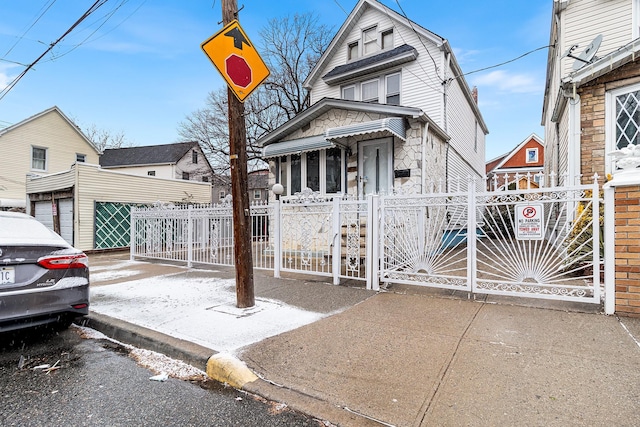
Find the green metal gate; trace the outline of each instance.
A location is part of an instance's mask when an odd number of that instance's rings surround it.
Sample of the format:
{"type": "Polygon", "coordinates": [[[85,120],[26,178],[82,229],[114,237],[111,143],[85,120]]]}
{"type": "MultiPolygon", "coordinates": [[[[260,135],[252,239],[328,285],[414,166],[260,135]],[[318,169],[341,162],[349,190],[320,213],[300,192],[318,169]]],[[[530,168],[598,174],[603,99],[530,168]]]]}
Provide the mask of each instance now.
{"type": "Polygon", "coordinates": [[[95,202],[95,215],[94,248],[98,249],[119,248],[130,246],[131,210],[132,206],[138,207],[147,205],[128,203],[104,202],[95,202]]]}

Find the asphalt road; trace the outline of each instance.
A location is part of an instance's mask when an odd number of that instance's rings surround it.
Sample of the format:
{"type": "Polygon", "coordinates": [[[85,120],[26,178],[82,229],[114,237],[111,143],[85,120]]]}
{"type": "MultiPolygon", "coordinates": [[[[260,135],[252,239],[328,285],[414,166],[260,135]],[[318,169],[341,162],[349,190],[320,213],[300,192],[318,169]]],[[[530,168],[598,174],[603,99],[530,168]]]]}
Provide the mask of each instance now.
{"type": "Polygon", "coordinates": [[[170,378],[164,382],[149,381],[154,372],[140,366],[130,357],[126,349],[109,341],[82,338],[75,328],[59,331],[44,330],[5,334],[0,334],[0,426],[7,426],[153,426],[318,426],[324,424],[304,416],[210,381],[187,381],[170,378]],[[59,368],[49,372],[32,368],[45,364],[54,365],[59,368]]]}

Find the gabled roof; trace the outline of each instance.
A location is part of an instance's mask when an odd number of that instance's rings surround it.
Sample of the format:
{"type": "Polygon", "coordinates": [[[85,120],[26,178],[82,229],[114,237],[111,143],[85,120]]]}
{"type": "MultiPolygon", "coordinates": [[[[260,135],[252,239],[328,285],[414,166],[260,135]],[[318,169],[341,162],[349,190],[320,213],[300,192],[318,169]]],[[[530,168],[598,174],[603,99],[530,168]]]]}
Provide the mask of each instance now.
{"type": "Polygon", "coordinates": [[[100,165],[104,168],[114,167],[133,166],[161,164],[175,164],[194,147],[199,147],[198,142],[184,142],[179,143],[149,146],[144,146],[113,149],[105,149],[100,159],[100,165]]]}
{"type": "Polygon", "coordinates": [[[321,77],[319,73],[324,70],[329,59],[335,55],[336,51],[342,44],[351,30],[356,26],[359,19],[368,8],[373,8],[386,15],[391,19],[415,31],[421,36],[433,42],[439,47],[443,46],[446,40],[404,17],[393,10],[374,0],[359,0],[359,1],[342,25],[325,51],[302,85],[309,90],[316,80],[321,77]]]}
{"type": "Polygon", "coordinates": [[[544,145],[543,140],[538,136],[533,132],[512,150],[486,163],[486,170],[487,174],[492,171],[500,169],[504,165],[528,143],[532,140],[538,143],[542,148],[544,145]]]}
{"type": "Polygon", "coordinates": [[[50,108],[34,115],[13,125],[0,130],[0,137],[18,128],[23,126],[48,114],[52,112],[56,113],[67,122],[72,129],[98,154],[100,154],[99,149],[87,137],[74,122],[69,119],[56,105],[50,108]]]}
{"type": "Polygon", "coordinates": [[[323,98],[290,120],[258,140],[257,144],[264,146],[280,141],[288,135],[301,128],[316,118],[333,109],[340,109],[354,111],[374,113],[418,119],[429,124],[430,129],[447,142],[451,138],[429,117],[420,109],[411,107],[406,107],[357,101],[353,101],[331,98],[323,98]]]}
{"type": "MultiPolygon", "coordinates": [[[[446,39],[428,30],[379,2],[375,0],[359,0],[354,8],[342,25],[327,48],[303,83],[303,87],[309,90],[318,79],[326,76],[322,75],[328,63],[345,41],[351,30],[357,25],[358,21],[368,8],[374,9],[385,15],[398,24],[407,28],[421,37],[432,42],[446,54],[450,54],[450,66],[453,72],[452,78],[459,81],[464,95],[485,134],[489,133],[487,126],[483,118],[476,101],[472,97],[470,89],[458,64],[454,53],[446,39]]],[[[416,49],[409,46],[400,47],[408,51],[394,53],[400,53],[402,57],[413,53],[416,49]]],[[[338,71],[334,67],[327,75],[338,71]]],[[[381,61],[378,56],[376,62],[381,61]]],[[[366,64],[375,67],[375,64],[366,64]]]]}

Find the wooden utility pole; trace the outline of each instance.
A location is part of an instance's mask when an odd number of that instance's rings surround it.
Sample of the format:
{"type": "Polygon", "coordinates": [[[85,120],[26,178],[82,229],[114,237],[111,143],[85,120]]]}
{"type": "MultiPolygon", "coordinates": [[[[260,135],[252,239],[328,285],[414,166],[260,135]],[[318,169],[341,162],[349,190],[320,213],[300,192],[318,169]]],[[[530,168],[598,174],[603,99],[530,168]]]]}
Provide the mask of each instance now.
{"type": "MultiPolygon", "coordinates": [[[[251,221],[247,182],[248,182],[246,144],[246,130],[244,114],[244,104],[238,100],[230,88],[228,88],[228,110],[230,157],[232,192],[233,221],[237,305],[239,309],[255,306],[251,240],[251,221]]],[[[226,25],[238,17],[237,0],[222,0],[222,6],[223,24],[226,25]]]]}

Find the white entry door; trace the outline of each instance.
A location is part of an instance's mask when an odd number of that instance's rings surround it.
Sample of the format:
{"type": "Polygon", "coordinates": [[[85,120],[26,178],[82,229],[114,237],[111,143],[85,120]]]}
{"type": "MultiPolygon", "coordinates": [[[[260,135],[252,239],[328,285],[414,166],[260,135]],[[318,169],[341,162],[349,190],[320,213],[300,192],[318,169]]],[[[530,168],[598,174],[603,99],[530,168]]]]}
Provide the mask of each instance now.
{"type": "Polygon", "coordinates": [[[378,140],[367,141],[360,144],[359,155],[359,163],[358,167],[359,175],[358,179],[359,183],[359,194],[363,195],[374,194],[389,194],[393,186],[393,175],[392,137],[378,140]]]}

